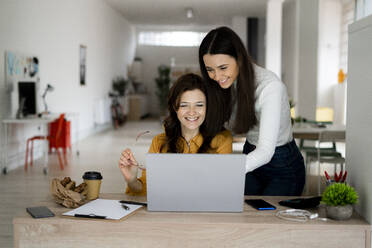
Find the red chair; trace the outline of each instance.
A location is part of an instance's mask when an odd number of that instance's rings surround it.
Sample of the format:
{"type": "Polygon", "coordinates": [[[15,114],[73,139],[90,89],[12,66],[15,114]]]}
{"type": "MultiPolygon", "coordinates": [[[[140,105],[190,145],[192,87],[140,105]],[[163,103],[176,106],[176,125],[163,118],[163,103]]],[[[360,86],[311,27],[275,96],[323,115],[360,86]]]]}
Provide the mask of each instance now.
{"type": "MultiPolygon", "coordinates": [[[[51,153],[53,148],[54,149],[62,148],[64,152],[64,154],[66,153],[66,149],[69,148],[71,152],[71,141],[70,128],[71,124],[70,121],[69,121],[64,120],[62,125],[62,129],[60,134],[58,140],[53,138],[49,140],[49,153],[51,153]]],[[[58,129],[58,119],[49,124],[49,136],[53,137],[57,137],[56,136],[58,129]]]]}
{"type": "MultiPolygon", "coordinates": [[[[47,140],[55,145],[61,170],[65,169],[64,168],[64,165],[59,149],[57,149],[61,147],[59,143],[62,143],[60,142],[62,135],[61,137],[63,130],[63,125],[66,121],[64,119],[65,114],[61,114],[57,120],[56,119],[57,125],[57,126],[55,134],[47,136],[35,136],[28,139],[27,140],[26,147],[26,151],[25,164],[24,169],[27,170],[28,164],[28,160],[29,144],[31,141],[31,157],[30,166],[32,166],[33,158],[33,142],[36,140],[47,140]]],[[[67,164],[66,154],[66,150],[64,148],[64,156],[65,164],[67,164]]]]}

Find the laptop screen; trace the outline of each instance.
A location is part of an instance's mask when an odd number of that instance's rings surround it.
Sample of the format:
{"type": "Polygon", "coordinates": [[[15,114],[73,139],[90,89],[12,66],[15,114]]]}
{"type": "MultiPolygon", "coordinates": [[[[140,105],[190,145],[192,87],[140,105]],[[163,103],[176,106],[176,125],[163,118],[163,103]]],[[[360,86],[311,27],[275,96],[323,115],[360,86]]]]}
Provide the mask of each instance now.
{"type": "Polygon", "coordinates": [[[243,209],[245,174],[245,154],[176,154],[165,153],[161,154],[147,154],[146,159],[147,191],[148,211],[185,211],[230,212],[241,212],[243,209]]]}

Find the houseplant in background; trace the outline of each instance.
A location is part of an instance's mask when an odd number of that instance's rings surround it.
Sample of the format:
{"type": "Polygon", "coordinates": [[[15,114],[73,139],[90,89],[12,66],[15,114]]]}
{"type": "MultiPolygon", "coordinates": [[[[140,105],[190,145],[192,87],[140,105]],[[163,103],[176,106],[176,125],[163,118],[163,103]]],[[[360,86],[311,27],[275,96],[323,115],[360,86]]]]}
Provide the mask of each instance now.
{"type": "Polygon", "coordinates": [[[121,76],[118,76],[112,80],[112,88],[113,92],[109,92],[109,97],[113,98],[112,99],[111,106],[110,105],[112,118],[114,128],[118,128],[120,126],[125,123],[126,119],[126,114],[125,116],[123,107],[124,103],[124,97],[126,93],[127,88],[130,81],[121,76]]]}
{"type": "Polygon", "coordinates": [[[123,77],[122,76],[118,76],[112,80],[112,86],[113,90],[117,92],[120,96],[124,96],[125,94],[126,89],[129,83],[129,80],[127,80],[123,77]]]}
{"type": "Polygon", "coordinates": [[[158,72],[159,74],[157,78],[155,78],[156,85],[157,87],[156,94],[158,98],[159,102],[161,116],[165,115],[165,114],[167,107],[167,101],[170,85],[171,80],[170,77],[170,67],[165,65],[160,65],[158,68],[158,72]]]}
{"type": "Polygon", "coordinates": [[[326,209],[327,217],[337,220],[345,220],[350,218],[352,214],[353,210],[353,204],[356,204],[358,201],[358,195],[354,188],[350,186],[345,183],[334,183],[327,187],[322,195],[321,203],[326,204],[326,209]]]}

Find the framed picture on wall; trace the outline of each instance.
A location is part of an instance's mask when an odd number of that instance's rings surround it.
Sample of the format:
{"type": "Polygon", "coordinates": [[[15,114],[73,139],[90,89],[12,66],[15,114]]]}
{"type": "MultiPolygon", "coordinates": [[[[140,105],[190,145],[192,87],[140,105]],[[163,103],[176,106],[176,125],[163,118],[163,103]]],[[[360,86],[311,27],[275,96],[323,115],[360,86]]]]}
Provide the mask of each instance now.
{"type": "Polygon", "coordinates": [[[84,86],[85,84],[86,86],[86,59],[87,47],[84,45],[80,45],[80,70],[80,85],[84,86]]]}
{"type": "Polygon", "coordinates": [[[39,58],[31,54],[12,51],[5,51],[5,89],[7,93],[4,103],[6,102],[10,103],[10,117],[21,117],[16,115],[19,113],[36,114],[39,110],[37,96],[40,95],[39,88],[40,87],[39,58]]]}

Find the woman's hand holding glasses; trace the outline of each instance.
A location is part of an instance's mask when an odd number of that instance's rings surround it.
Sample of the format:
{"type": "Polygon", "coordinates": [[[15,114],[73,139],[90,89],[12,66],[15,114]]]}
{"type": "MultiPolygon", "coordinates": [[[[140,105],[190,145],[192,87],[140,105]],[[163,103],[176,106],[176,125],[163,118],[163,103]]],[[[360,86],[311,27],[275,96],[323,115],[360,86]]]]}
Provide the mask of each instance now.
{"type": "Polygon", "coordinates": [[[125,179],[128,183],[131,182],[135,181],[137,178],[137,176],[138,168],[142,169],[142,168],[138,163],[134,157],[134,156],[131,150],[129,149],[125,149],[122,153],[120,158],[119,161],[119,167],[125,179]]]}

